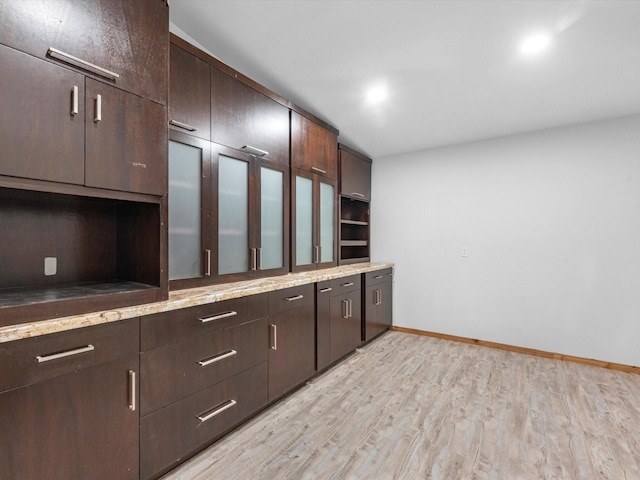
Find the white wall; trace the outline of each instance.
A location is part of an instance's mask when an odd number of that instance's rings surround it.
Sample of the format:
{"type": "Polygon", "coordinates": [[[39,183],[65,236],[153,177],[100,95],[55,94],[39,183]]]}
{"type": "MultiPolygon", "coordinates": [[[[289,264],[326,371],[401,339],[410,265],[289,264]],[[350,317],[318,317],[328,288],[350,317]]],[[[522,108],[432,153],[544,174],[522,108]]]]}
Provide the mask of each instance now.
{"type": "Polygon", "coordinates": [[[394,325],[633,365],[640,365],[640,115],[377,159],[373,162],[372,260],[395,262],[394,325]],[[461,247],[469,247],[469,257],[461,258],[461,247]]]}

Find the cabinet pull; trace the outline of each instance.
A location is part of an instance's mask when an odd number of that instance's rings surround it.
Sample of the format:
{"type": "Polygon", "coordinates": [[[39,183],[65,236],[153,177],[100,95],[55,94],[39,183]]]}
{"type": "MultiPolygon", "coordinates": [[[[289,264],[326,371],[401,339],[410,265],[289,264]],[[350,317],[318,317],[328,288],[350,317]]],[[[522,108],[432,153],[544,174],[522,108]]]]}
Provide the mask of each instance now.
{"type": "Polygon", "coordinates": [[[257,266],[258,270],[262,270],[262,249],[261,247],[256,249],[257,251],[257,266]]]}
{"type": "Polygon", "coordinates": [[[69,350],[52,354],[46,355],[40,355],[36,356],[36,360],[40,363],[67,357],[75,355],[92,351],[95,349],[93,345],[89,344],[87,346],[69,350]]]}
{"type": "Polygon", "coordinates": [[[324,288],[320,289],[320,293],[324,293],[332,291],[332,288],[330,287],[326,287],[328,288],[324,288]]]}
{"type": "Polygon", "coordinates": [[[246,145],[240,148],[244,151],[255,156],[263,157],[269,154],[269,152],[252,146],[246,145]]]}
{"type": "Polygon", "coordinates": [[[299,300],[305,297],[303,296],[305,295],[300,295],[302,294],[290,297],[286,297],[285,300],[289,302],[299,300]]]}
{"type": "Polygon", "coordinates": [[[74,85],[73,87],[72,94],[72,102],[71,115],[74,116],[78,114],[79,112],[79,94],[78,87],[74,85]]]}
{"type": "Polygon", "coordinates": [[[320,258],[319,251],[319,246],[315,245],[314,248],[314,256],[313,263],[317,264],[318,262],[319,264],[319,256],[320,258]]]}
{"type": "Polygon", "coordinates": [[[343,284],[340,286],[346,287],[353,286],[354,284],[354,282],[348,282],[343,284]]]}
{"type": "Polygon", "coordinates": [[[237,404],[236,400],[229,400],[225,402],[220,406],[215,408],[208,413],[205,412],[205,414],[199,415],[197,417],[200,421],[204,423],[212,418],[237,404]]]}
{"type": "Polygon", "coordinates": [[[226,352],[217,355],[210,358],[206,360],[198,361],[198,364],[204,367],[212,364],[235,355],[237,354],[237,351],[231,349],[226,352]]]}
{"type": "Polygon", "coordinates": [[[352,318],[352,312],[353,314],[352,307],[352,303],[353,303],[351,299],[347,299],[348,305],[348,318],[352,318]]]}
{"type": "Polygon", "coordinates": [[[204,276],[211,276],[211,250],[209,249],[205,249],[204,254],[205,252],[205,269],[204,276]]]}
{"type": "Polygon", "coordinates": [[[388,273],[385,275],[389,276],[393,276],[393,273],[388,273]]]}
{"type": "Polygon", "coordinates": [[[346,300],[342,300],[342,317],[346,319],[347,317],[348,319],[348,299],[346,300]]]}
{"type": "Polygon", "coordinates": [[[197,128],[181,122],[174,120],[169,120],[169,124],[189,131],[194,132],[198,130],[197,128]]]}
{"type": "Polygon", "coordinates": [[[97,71],[99,75],[104,76],[113,80],[118,79],[120,75],[104,68],[96,65],[67,53],[51,47],[47,50],[47,54],[54,58],[58,57],[64,60],[70,60],[79,64],[88,69],[97,71]]]}
{"type": "Polygon", "coordinates": [[[209,317],[200,318],[199,320],[201,323],[205,323],[216,320],[234,316],[238,314],[236,311],[229,311],[224,313],[223,313],[209,317]]]}
{"type": "Polygon", "coordinates": [[[351,195],[354,196],[362,198],[365,198],[365,195],[357,192],[352,192],[351,195]]]}
{"type": "Polygon", "coordinates": [[[270,348],[273,350],[277,350],[277,325],[273,324],[270,324],[271,334],[271,339],[270,337],[271,343],[270,348]]]}
{"type": "Polygon", "coordinates": [[[255,248],[251,248],[250,251],[250,270],[254,272],[257,268],[257,249],[255,248]]]}
{"type": "Polygon", "coordinates": [[[379,279],[383,278],[383,275],[378,275],[373,277],[375,278],[373,279],[379,279]]]}
{"type": "Polygon", "coordinates": [[[128,375],[129,373],[129,380],[130,386],[129,390],[130,394],[129,403],[129,409],[135,412],[136,408],[136,374],[134,370],[129,370],[128,375]]]}
{"type": "Polygon", "coordinates": [[[314,166],[310,168],[312,169],[310,170],[318,172],[322,174],[326,174],[327,172],[327,171],[317,167],[314,166]]]}
{"type": "Polygon", "coordinates": [[[97,94],[95,100],[95,111],[94,122],[97,123],[101,121],[102,120],[101,116],[102,106],[102,98],[100,94],[97,94]]]}

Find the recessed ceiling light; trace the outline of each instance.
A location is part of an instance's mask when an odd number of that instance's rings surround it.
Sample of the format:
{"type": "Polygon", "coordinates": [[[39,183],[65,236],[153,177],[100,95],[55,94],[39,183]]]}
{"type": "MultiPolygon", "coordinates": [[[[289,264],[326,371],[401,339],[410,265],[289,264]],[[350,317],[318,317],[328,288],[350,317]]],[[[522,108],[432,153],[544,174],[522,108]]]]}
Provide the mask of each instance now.
{"type": "Polygon", "coordinates": [[[530,55],[536,54],[546,49],[550,45],[551,41],[551,35],[544,33],[540,33],[527,38],[521,45],[521,51],[523,54],[530,55]]]}
{"type": "Polygon", "coordinates": [[[366,102],[370,105],[377,105],[383,102],[387,98],[388,94],[386,86],[381,84],[379,84],[371,87],[367,90],[365,96],[366,102]]]}

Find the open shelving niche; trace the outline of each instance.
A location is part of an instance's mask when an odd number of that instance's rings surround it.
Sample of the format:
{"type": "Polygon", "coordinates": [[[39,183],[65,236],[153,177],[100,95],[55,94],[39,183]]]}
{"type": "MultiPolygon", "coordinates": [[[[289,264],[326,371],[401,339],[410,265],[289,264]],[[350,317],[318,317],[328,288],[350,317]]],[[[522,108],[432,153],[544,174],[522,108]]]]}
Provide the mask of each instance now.
{"type": "Polygon", "coordinates": [[[340,264],[344,265],[353,263],[366,262],[370,261],[369,228],[369,219],[370,211],[368,202],[344,196],[340,196],[340,264]]]}

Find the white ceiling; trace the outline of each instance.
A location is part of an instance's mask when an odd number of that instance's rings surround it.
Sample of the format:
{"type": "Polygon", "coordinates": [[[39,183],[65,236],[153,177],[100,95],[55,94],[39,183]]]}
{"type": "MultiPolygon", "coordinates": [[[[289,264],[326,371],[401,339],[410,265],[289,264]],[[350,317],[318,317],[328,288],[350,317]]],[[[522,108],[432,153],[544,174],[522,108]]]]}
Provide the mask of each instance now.
{"type": "Polygon", "coordinates": [[[171,0],[170,13],[174,33],[182,31],[223,62],[340,129],[340,141],[375,158],[422,149],[619,116],[640,113],[640,1],[636,0],[530,0],[228,0],[171,0]],[[544,29],[556,35],[550,50],[530,59],[519,54],[519,44],[524,36],[544,29]],[[390,94],[387,102],[374,108],[365,104],[365,88],[379,82],[385,83],[390,94]]]}

